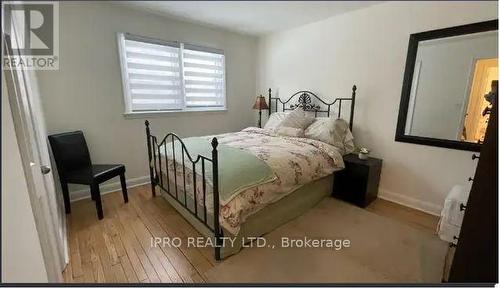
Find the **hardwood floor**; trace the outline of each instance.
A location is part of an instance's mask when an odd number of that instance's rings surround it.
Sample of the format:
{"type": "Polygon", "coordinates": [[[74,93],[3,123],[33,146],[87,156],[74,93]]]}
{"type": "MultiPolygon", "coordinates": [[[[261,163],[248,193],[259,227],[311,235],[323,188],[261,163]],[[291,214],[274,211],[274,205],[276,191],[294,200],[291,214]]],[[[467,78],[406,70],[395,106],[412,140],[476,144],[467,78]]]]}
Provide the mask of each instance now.
{"type": "MultiPolygon", "coordinates": [[[[213,250],[209,248],[193,248],[185,245],[187,236],[196,237],[201,235],[164,199],[160,197],[152,198],[149,185],[129,189],[129,203],[124,205],[121,191],[107,194],[102,196],[104,219],[98,222],[94,204],[90,199],[83,200],[72,203],[72,214],[67,216],[69,236],[70,262],[63,274],[64,280],[69,283],[103,282],[108,283],[160,283],[205,283],[204,273],[216,264],[213,258],[213,250]],[[151,246],[151,237],[179,237],[183,240],[181,248],[151,246]]],[[[437,223],[437,217],[386,201],[377,199],[367,209],[375,213],[400,220],[421,229],[434,231],[437,223]]]]}
{"type": "Polygon", "coordinates": [[[378,198],[371,203],[366,209],[379,215],[387,217],[398,220],[418,229],[425,230],[435,234],[439,218],[439,217],[420,211],[395,203],[385,200],[378,198]]]}
{"type": "Polygon", "coordinates": [[[187,247],[176,248],[160,247],[151,246],[151,237],[172,237],[201,236],[162,198],[151,198],[148,185],[129,189],[129,203],[124,205],[121,192],[110,193],[102,196],[104,219],[98,222],[93,202],[89,199],[72,203],[72,214],[68,215],[70,254],[70,262],[63,274],[66,282],[96,282],[119,283],[135,282],[196,283],[204,283],[203,273],[214,265],[212,251],[208,249],[187,247]]]}

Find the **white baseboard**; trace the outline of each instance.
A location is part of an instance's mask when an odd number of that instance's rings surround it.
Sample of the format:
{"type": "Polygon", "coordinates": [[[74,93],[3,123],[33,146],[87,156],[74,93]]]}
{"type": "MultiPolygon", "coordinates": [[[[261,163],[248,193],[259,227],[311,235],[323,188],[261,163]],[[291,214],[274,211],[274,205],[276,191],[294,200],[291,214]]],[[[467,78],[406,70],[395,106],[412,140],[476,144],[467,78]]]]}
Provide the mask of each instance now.
{"type": "MultiPolygon", "coordinates": [[[[442,206],[432,203],[416,199],[411,197],[381,189],[379,189],[378,197],[382,199],[431,214],[436,216],[440,216],[442,206]]],[[[150,183],[150,176],[143,176],[141,177],[127,179],[127,188],[131,188],[150,183]]],[[[121,190],[121,183],[119,181],[106,184],[100,186],[101,195],[121,190]]],[[[90,198],[90,189],[85,189],[81,190],[70,192],[70,198],[72,202],[84,199],[90,198]]]]}
{"type": "Polygon", "coordinates": [[[408,207],[428,213],[436,216],[440,216],[442,206],[432,203],[416,199],[411,197],[381,189],[379,189],[378,197],[385,200],[389,201],[408,207]]]}
{"type": "MultiPolygon", "coordinates": [[[[132,178],[126,180],[127,188],[131,188],[150,183],[150,176],[142,176],[144,177],[132,178]]],[[[88,189],[79,190],[70,192],[70,198],[71,202],[80,200],[90,198],[90,188],[88,189]]],[[[116,191],[121,190],[121,183],[118,181],[116,182],[100,185],[101,196],[102,195],[116,191]]]]}

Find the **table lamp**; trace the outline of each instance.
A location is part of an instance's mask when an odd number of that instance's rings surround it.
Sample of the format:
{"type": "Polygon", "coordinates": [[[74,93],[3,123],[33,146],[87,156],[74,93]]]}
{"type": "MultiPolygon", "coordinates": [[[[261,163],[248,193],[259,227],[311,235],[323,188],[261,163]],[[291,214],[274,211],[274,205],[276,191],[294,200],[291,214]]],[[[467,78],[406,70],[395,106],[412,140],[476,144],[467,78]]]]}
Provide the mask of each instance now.
{"type": "Polygon", "coordinates": [[[264,97],[261,95],[257,97],[255,103],[253,107],[253,109],[258,109],[259,111],[259,116],[258,127],[261,128],[261,120],[262,110],[268,109],[268,106],[265,100],[265,97],[264,97]]]}

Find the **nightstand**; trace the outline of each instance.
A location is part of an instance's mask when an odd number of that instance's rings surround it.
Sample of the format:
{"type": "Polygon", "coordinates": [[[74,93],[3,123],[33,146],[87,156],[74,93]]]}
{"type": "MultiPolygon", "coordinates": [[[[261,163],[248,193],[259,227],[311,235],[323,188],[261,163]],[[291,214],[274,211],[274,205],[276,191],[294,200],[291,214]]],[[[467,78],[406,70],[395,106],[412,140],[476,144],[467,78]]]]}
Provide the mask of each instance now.
{"type": "Polygon", "coordinates": [[[337,198],[347,201],[363,208],[370,204],[373,200],[377,198],[382,162],[382,159],[373,158],[369,158],[366,160],[359,159],[357,155],[353,154],[344,156],[345,169],[338,171],[334,173],[334,182],[332,195],[337,198]]]}

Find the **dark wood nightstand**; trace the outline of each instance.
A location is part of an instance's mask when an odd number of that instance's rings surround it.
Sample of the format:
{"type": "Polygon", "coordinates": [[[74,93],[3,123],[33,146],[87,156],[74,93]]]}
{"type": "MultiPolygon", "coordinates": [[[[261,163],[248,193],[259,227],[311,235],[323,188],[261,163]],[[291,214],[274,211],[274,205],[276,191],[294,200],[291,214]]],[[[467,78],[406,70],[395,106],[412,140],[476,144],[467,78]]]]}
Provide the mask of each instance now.
{"type": "Polygon", "coordinates": [[[334,173],[333,196],[344,200],[364,208],[374,200],[377,198],[382,163],[382,159],[372,158],[365,160],[360,160],[356,154],[351,154],[344,156],[345,169],[338,171],[334,173]]]}

